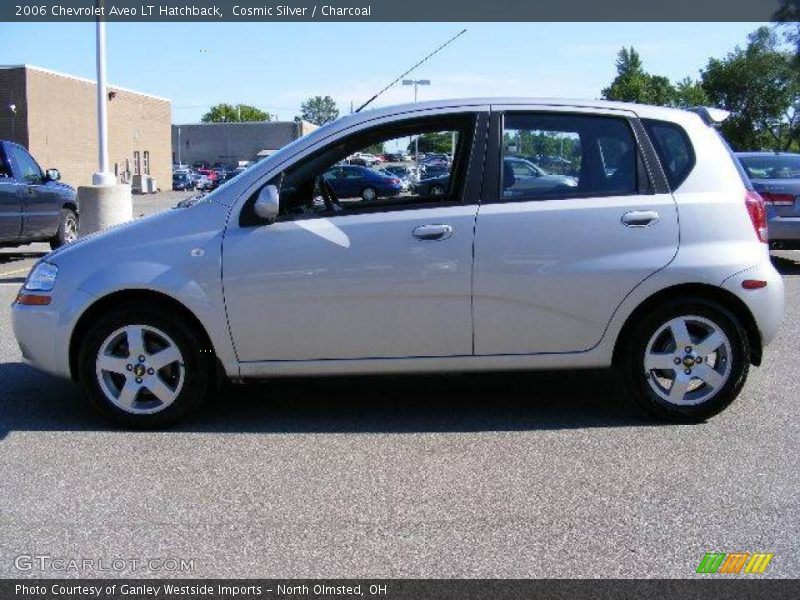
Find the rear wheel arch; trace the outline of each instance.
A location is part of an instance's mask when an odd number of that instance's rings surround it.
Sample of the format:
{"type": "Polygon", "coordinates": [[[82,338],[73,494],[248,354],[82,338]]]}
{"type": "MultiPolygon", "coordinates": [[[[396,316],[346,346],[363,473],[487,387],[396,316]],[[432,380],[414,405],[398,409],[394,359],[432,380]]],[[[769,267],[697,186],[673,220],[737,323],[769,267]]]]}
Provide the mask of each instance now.
{"type": "Polygon", "coordinates": [[[745,303],[735,295],[727,290],[716,286],[705,284],[681,284],[663,289],[653,294],[637,306],[627,318],[616,339],[613,356],[613,363],[618,364],[625,344],[629,339],[632,328],[642,317],[655,307],[670,301],[693,298],[705,299],[716,302],[725,308],[738,318],[747,335],[750,349],[750,362],[755,366],[759,366],[762,360],[763,346],[760,333],[754,317],[745,303]]]}
{"type": "Polygon", "coordinates": [[[213,359],[216,366],[214,375],[216,384],[220,384],[225,378],[225,372],[216,354],[213,343],[206,329],[200,320],[192,311],[179,301],[169,295],[156,291],[144,289],[137,290],[124,290],[111,293],[98,299],[81,314],[72,332],[69,347],[69,364],[71,379],[78,381],[78,363],[81,341],[94,321],[110,309],[115,309],[124,305],[151,305],[156,304],[161,312],[170,313],[184,320],[194,328],[205,344],[214,354],[213,359]]]}

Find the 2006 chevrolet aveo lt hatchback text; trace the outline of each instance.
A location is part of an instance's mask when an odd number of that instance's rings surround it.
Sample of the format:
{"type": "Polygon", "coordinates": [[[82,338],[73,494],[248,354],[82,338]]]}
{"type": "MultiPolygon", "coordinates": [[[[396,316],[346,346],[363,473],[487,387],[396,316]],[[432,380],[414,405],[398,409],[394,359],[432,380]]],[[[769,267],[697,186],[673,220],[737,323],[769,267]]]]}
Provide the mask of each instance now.
{"type": "Polygon", "coordinates": [[[759,365],[764,347],[775,335],[783,313],[783,285],[768,256],[764,206],[713,126],[726,115],[712,109],[686,111],[618,103],[504,99],[432,102],[374,110],[339,119],[290,144],[188,208],[174,209],[85,238],[45,256],[32,270],[13,307],[14,330],[25,358],[46,371],[79,380],[93,405],[105,416],[131,426],[161,427],[188,413],[223,377],[236,381],[292,375],[617,367],[626,395],[651,414],[671,420],[698,421],[722,411],[741,391],[751,364],[759,365]],[[452,157],[445,171],[436,173],[440,186],[414,185],[387,198],[356,187],[340,198],[324,173],[348,156],[378,144],[388,151],[431,150],[452,157]]]}

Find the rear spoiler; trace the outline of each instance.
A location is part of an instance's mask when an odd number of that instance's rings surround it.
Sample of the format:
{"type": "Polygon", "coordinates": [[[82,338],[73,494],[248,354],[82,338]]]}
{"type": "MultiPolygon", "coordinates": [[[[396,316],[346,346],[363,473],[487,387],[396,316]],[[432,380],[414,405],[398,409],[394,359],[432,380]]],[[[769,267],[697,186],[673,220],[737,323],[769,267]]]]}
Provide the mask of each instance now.
{"type": "Polygon", "coordinates": [[[730,116],[731,112],[726,110],[712,107],[692,107],[687,109],[688,111],[698,115],[708,126],[718,126],[726,119],[730,116]]]}

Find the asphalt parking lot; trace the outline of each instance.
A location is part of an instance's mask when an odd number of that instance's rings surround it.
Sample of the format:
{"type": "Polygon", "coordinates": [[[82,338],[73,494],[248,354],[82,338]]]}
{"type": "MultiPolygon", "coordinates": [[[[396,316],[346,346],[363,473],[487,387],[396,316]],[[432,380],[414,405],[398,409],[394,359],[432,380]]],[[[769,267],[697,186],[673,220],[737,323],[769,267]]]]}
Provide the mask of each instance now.
{"type": "Polygon", "coordinates": [[[95,416],[72,384],[41,374],[24,364],[10,329],[9,307],[27,270],[45,248],[41,245],[0,253],[0,577],[114,576],[269,577],[692,577],[705,552],[761,551],[776,554],[764,577],[796,577],[800,570],[799,438],[800,252],[776,252],[773,259],[787,281],[787,311],[783,328],[738,400],[723,414],[702,425],[664,425],[643,419],[616,398],[610,376],[600,372],[290,380],[223,391],[190,421],[168,432],[138,433],[118,431],[95,416]],[[18,571],[14,558],[25,553],[84,559],[181,558],[195,561],[191,573],[133,570],[93,572],[18,571]]]}

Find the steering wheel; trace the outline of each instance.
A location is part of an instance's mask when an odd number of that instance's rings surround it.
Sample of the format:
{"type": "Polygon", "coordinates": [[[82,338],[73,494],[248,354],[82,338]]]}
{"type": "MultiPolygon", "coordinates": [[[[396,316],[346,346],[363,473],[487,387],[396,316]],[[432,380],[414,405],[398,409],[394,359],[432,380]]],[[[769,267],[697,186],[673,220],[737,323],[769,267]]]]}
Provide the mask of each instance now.
{"type": "Polygon", "coordinates": [[[340,212],[342,208],[333,188],[327,180],[323,176],[319,176],[319,188],[327,209],[334,212],[340,212]]]}

